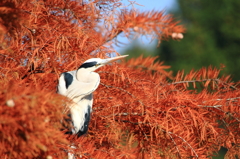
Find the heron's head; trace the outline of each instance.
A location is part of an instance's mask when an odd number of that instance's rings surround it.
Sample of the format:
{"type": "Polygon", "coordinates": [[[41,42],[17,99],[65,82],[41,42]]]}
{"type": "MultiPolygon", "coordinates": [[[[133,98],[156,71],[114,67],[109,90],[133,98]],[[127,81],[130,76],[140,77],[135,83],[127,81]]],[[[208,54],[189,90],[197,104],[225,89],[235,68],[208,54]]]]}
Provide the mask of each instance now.
{"type": "Polygon", "coordinates": [[[124,56],[119,56],[105,59],[97,58],[92,58],[85,61],[78,69],[86,69],[92,72],[93,71],[94,71],[103,66],[109,63],[116,61],[120,59],[122,59],[128,56],[129,55],[122,55],[124,56]]]}

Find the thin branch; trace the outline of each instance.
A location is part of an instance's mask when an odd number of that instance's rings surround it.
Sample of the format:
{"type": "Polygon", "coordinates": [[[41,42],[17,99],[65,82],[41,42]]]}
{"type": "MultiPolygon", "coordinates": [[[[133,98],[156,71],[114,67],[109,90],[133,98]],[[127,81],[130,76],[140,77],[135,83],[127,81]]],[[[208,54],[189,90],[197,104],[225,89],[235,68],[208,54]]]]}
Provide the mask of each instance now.
{"type": "Polygon", "coordinates": [[[201,107],[202,107],[215,108],[222,107],[222,105],[217,105],[209,106],[201,105],[197,105],[201,107]]]}
{"type": "Polygon", "coordinates": [[[232,85],[227,84],[229,83],[224,82],[219,79],[215,78],[217,79],[208,79],[196,80],[182,81],[174,82],[166,85],[184,84],[185,83],[194,83],[199,82],[214,81],[220,83],[221,82],[236,90],[237,90],[239,89],[232,85]]]}
{"type": "Polygon", "coordinates": [[[204,79],[200,80],[196,80],[182,81],[174,82],[167,85],[171,85],[174,84],[172,85],[177,84],[190,83],[201,82],[212,81],[216,81],[219,79],[204,79]]]}
{"type": "Polygon", "coordinates": [[[222,100],[226,100],[234,102],[234,101],[231,100],[240,99],[240,97],[235,97],[233,98],[221,99],[214,99],[219,101],[222,100]]]}
{"type": "Polygon", "coordinates": [[[168,133],[168,134],[173,142],[178,152],[179,157],[181,157],[180,152],[178,146],[172,136],[168,133]]]}
{"type": "MultiPolygon", "coordinates": [[[[167,133],[175,135],[176,137],[180,138],[183,142],[185,142],[189,147],[198,159],[198,156],[195,150],[193,148],[186,140],[179,136],[171,132],[170,132],[169,131],[167,132],[165,131],[167,133]]],[[[164,131],[164,130],[163,130],[164,131]]]]}
{"type": "Polygon", "coordinates": [[[235,119],[239,122],[240,122],[240,120],[231,113],[230,112],[226,112],[221,109],[220,108],[224,105],[215,105],[211,106],[197,105],[199,106],[209,108],[214,108],[224,113],[224,114],[228,114],[229,115],[235,119]]]}

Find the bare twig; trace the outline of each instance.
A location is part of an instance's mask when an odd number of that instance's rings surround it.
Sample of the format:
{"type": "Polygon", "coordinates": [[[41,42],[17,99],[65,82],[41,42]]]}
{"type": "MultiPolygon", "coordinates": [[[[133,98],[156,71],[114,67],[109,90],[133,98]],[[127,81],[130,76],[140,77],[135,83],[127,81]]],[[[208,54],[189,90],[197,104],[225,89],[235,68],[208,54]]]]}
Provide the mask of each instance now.
{"type": "Polygon", "coordinates": [[[227,85],[233,89],[237,90],[239,88],[234,87],[236,86],[230,85],[228,83],[224,82],[219,79],[215,78],[217,79],[209,79],[195,80],[182,81],[174,82],[166,85],[173,85],[177,84],[192,83],[201,82],[214,81],[220,83],[221,82],[227,85]]]}
{"type": "Polygon", "coordinates": [[[234,102],[232,100],[240,99],[240,97],[236,97],[232,98],[222,99],[214,99],[218,101],[225,100],[231,101],[234,102]]]}
{"type": "Polygon", "coordinates": [[[181,157],[180,152],[178,146],[172,136],[168,133],[168,134],[173,142],[177,150],[180,157],[181,157]]]}
{"type": "MultiPolygon", "coordinates": [[[[193,148],[185,139],[171,132],[170,132],[169,131],[167,132],[165,131],[167,133],[175,135],[176,137],[180,138],[182,141],[186,143],[198,159],[198,156],[195,150],[193,148]]],[[[164,131],[164,130],[163,130],[164,131]]]]}

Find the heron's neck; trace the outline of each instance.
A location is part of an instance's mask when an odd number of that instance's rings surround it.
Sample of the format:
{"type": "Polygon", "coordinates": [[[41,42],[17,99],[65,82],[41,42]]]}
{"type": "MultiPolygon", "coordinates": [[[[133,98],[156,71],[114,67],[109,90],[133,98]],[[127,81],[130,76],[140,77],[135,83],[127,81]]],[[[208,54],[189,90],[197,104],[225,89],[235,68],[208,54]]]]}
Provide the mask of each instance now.
{"type": "Polygon", "coordinates": [[[79,69],[78,71],[77,69],[76,77],[78,81],[85,82],[95,82],[93,81],[98,80],[99,75],[95,72],[91,71],[87,69],[79,69]]]}

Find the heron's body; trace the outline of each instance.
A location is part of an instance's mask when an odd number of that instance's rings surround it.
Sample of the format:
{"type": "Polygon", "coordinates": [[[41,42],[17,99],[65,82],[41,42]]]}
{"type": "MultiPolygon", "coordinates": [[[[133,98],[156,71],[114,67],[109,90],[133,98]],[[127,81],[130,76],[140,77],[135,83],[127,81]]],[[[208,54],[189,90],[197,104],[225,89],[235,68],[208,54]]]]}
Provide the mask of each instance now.
{"type": "Polygon", "coordinates": [[[69,98],[73,101],[71,105],[69,105],[69,109],[72,127],[70,131],[67,133],[74,134],[80,136],[86,133],[88,129],[88,125],[89,123],[92,110],[93,100],[93,93],[97,88],[100,82],[100,77],[96,72],[92,72],[110,62],[112,62],[125,57],[127,56],[119,56],[114,58],[104,59],[96,58],[90,59],[84,62],[78,69],[78,70],[66,72],[62,73],[59,79],[58,89],[58,93],[69,98]]]}
{"type": "Polygon", "coordinates": [[[71,120],[72,118],[72,123],[74,127],[72,129],[69,133],[72,134],[76,134],[79,136],[80,136],[86,133],[88,129],[88,125],[90,120],[92,109],[93,100],[93,96],[92,93],[89,95],[87,95],[78,102],[78,103],[71,105],[70,114],[71,120]]]}
{"type": "Polygon", "coordinates": [[[86,133],[88,129],[88,125],[89,123],[92,110],[93,98],[93,93],[97,88],[100,82],[100,78],[98,74],[94,72],[88,72],[85,70],[81,70],[81,74],[84,74],[84,76],[79,76],[79,80],[77,80],[76,76],[77,70],[66,72],[65,72],[61,74],[59,81],[58,89],[58,93],[64,96],[66,96],[73,100],[73,103],[68,107],[70,108],[69,115],[72,121],[73,126],[70,131],[67,132],[67,134],[76,134],[80,136],[86,133]]]}

